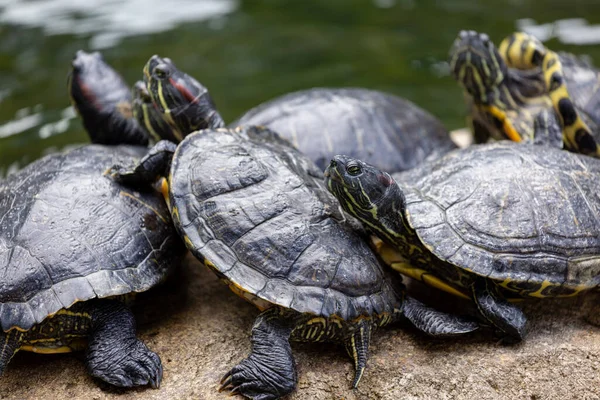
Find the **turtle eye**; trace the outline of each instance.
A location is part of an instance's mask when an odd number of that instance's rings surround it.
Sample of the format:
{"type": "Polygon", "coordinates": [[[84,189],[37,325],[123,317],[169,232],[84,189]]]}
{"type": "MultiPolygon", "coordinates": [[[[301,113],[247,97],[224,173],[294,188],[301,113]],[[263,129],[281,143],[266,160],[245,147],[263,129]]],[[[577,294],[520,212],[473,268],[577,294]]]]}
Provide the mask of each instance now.
{"type": "Polygon", "coordinates": [[[165,64],[160,64],[156,66],[155,66],[153,70],[154,75],[158,78],[162,79],[167,77],[169,73],[169,69],[167,65],[165,64]]]}
{"type": "Polygon", "coordinates": [[[359,175],[362,171],[361,167],[356,163],[349,163],[346,168],[347,171],[349,175],[355,176],[359,175]]]}

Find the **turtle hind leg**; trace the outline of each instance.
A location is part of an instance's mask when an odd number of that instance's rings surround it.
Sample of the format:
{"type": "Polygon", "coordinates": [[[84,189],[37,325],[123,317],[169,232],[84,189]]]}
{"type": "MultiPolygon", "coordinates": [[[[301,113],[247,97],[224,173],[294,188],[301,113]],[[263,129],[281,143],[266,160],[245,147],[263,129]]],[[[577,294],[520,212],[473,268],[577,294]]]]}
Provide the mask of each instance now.
{"type": "Polygon", "coordinates": [[[134,316],[124,304],[115,300],[89,301],[81,305],[80,311],[88,315],[91,320],[86,357],[87,368],[91,375],[118,387],[130,387],[150,384],[153,388],[158,388],[162,379],[162,365],[159,356],[147,348],[145,344],[136,337],[134,316]]]}
{"type": "Polygon", "coordinates": [[[515,343],[521,341],[525,335],[526,318],[522,311],[517,307],[511,304],[501,296],[496,285],[492,282],[486,279],[478,279],[472,286],[473,298],[479,311],[486,321],[487,321],[499,330],[505,336],[504,341],[510,343],[515,343]]]}
{"type": "Polygon", "coordinates": [[[442,312],[429,307],[410,297],[406,297],[403,304],[402,315],[412,323],[419,330],[433,336],[451,336],[473,332],[479,328],[479,324],[463,317],[442,312]]]}
{"type": "Polygon", "coordinates": [[[6,367],[14,355],[18,350],[20,346],[21,342],[20,336],[22,335],[18,330],[14,330],[7,332],[2,332],[0,329],[0,376],[2,375],[6,367]]]}
{"type": "Polygon", "coordinates": [[[258,316],[252,329],[252,351],[250,355],[226,374],[222,379],[219,391],[228,390],[233,394],[239,393],[255,400],[266,400],[277,399],[290,393],[295,389],[297,382],[297,374],[289,339],[294,326],[293,319],[284,316],[285,310],[274,307],[265,311],[258,316]]]}
{"type": "Polygon", "coordinates": [[[127,167],[118,165],[113,166],[105,173],[117,182],[130,186],[137,187],[149,187],[161,177],[167,175],[173,155],[177,147],[175,143],[164,140],[159,142],[153,147],[149,151],[131,170],[127,167]]]}

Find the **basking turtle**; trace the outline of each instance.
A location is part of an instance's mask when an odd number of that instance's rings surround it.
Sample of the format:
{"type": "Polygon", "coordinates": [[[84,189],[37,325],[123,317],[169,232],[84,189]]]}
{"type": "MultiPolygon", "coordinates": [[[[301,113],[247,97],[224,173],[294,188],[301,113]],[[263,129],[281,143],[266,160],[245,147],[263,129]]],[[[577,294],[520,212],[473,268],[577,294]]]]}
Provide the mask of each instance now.
{"type": "Polygon", "coordinates": [[[168,201],[173,219],[188,248],[230,286],[232,291],[254,304],[262,311],[252,329],[252,354],[223,377],[221,388],[256,399],[275,399],[290,392],[296,387],[297,377],[289,341],[331,341],[344,344],[354,360],[356,371],[352,385],[356,387],[364,371],[371,334],[377,328],[404,317],[421,330],[433,335],[459,334],[476,330],[477,324],[430,309],[404,295],[400,285],[392,285],[391,278],[364,241],[350,226],[334,198],[324,188],[321,172],[309,159],[265,128],[246,127],[233,130],[209,129],[190,134],[178,146],[168,141],[159,142],[132,170],[116,165],[110,173],[117,181],[134,186],[148,186],[162,175],[163,192],[168,201]]]}
{"type": "Polygon", "coordinates": [[[91,375],[114,385],[125,387],[149,384],[158,388],[162,377],[161,359],[135,336],[135,321],[122,296],[147,290],[159,283],[175,268],[185,251],[172,223],[163,198],[155,192],[137,192],[116,183],[104,175],[107,164],[135,162],[148,151],[144,146],[111,146],[89,145],[65,153],[49,155],[10,176],[0,184],[0,272],[0,374],[18,349],[42,353],[59,353],[82,349],[87,341],[86,365],[91,375]]]}
{"type": "Polygon", "coordinates": [[[72,103],[82,119],[85,127],[93,143],[102,144],[148,144],[148,135],[133,117],[131,101],[131,92],[119,74],[105,62],[99,52],[89,54],[81,50],[76,53],[72,63],[72,69],[68,79],[68,88],[72,103]]]}
{"type": "Polygon", "coordinates": [[[366,161],[386,170],[397,172],[412,168],[426,160],[438,158],[457,147],[450,138],[449,134],[440,121],[424,110],[407,100],[393,95],[373,90],[354,88],[339,89],[327,88],[314,88],[284,95],[262,104],[252,109],[231,125],[259,125],[269,127],[291,142],[300,150],[311,158],[321,169],[325,169],[330,159],[336,154],[343,153],[366,161]]]}
{"type": "Polygon", "coordinates": [[[558,54],[544,47],[538,40],[527,34],[518,33],[511,36],[497,49],[487,35],[471,31],[461,31],[450,52],[450,63],[452,74],[464,88],[472,119],[472,129],[478,142],[486,141],[490,136],[498,139],[507,138],[514,141],[532,141],[565,148],[569,150],[595,156],[600,156],[600,116],[597,105],[600,99],[597,88],[599,79],[598,72],[571,55],[558,54]],[[546,122],[541,125],[535,125],[538,117],[546,122]],[[539,126],[547,127],[546,131],[539,126]]]}
{"type": "Polygon", "coordinates": [[[361,161],[344,156],[335,156],[325,173],[327,187],[338,199],[346,211],[360,220],[364,226],[395,248],[418,270],[427,271],[448,285],[467,292],[477,305],[482,317],[514,341],[524,337],[526,318],[518,308],[506,301],[504,297],[551,297],[572,296],[600,284],[600,200],[597,195],[597,177],[600,172],[600,160],[547,147],[540,151],[539,146],[525,145],[504,141],[455,151],[436,161],[405,172],[401,181],[396,181],[388,174],[361,161]]]}

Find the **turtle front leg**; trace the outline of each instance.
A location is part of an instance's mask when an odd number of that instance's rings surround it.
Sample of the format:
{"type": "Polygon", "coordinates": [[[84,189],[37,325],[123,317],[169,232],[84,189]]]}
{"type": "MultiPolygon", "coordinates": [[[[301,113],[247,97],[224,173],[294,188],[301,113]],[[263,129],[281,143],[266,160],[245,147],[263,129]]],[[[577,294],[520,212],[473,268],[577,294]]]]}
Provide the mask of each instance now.
{"type": "Polygon", "coordinates": [[[2,375],[6,367],[14,355],[20,349],[22,333],[14,329],[8,332],[4,332],[0,329],[0,376],[2,375]]]}
{"type": "Polygon", "coordinates": [[[222,379],[219,391],[229,390],[232,395],[238,393],[255,400],[269,400],[279,398],[290,393],[295,389],[297,382],[297,373],[289,340],[293,327],[293,321],[283,316],[278,308],[272,308],[265,311],[258,316],[252,329],[252,353],[239,364],[230,370],[222,379]]]}
{"type": "Polygon", "coordinates": [[[497,285],[489,280],[481,278],[476,281],[472,286],[472,295],[479,311],[485,320],[502,332],[506,336],[504,340],[510,342],[519,342],[524,338],[525,334],[526,317],[520,309],[512,304],[502,297],[498,290],[497,285]]]}
{"type": "Polygon", "coordinates": [[[126,305],[116,300],[101,300],[82,303],[80,311],[89,315],[91,322],[86,359],[88,371],[92,376],[103,380],[113,385],[125,388],[150,384],[154,388],[159,388],[163,373],[161,361],[158,355],[147,348],[145,344],[136,337],[135,320],[133,315],[126,305]]]}
{"type": "Polygon", "coordinates": [[[117,165],[112,166],[106,173],[115,181],[129,186],[138,187],[148,187],[158,180],[159,178],[167,175],[173,155],[177,147],[175,143],[164,140],[159,142],[153,147],[149,151],[146,156],[143,157],[138,164],[131,169],[127,169],[125,166],[117,165]]]}

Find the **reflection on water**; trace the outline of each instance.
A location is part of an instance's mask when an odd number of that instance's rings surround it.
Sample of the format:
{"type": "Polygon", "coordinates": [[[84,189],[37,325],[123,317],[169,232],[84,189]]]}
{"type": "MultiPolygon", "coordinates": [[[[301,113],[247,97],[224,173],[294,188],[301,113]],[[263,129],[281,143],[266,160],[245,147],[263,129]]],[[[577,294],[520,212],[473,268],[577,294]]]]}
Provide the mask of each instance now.
{"type": "Polygon", "coordinates": [[[527,18],[526,19],[518,20],[516,25],[519,30],[525,31],[535,36],[541,40],[546,41],[556,37],[561,43],[568,44],[583,45],[600,44],[600,25],[590,25],[586,19],[580,18],[573,18],[558,20],[551,23],[537,24],[535,20],[527,18]]]}
{"type": "Polygon", "coordinates": [[[89,46],[94,49],[116,46],[122,37],[165,31],[175,28],[180,23],[204,20],[232,12],[237,6],[236,0],[173,0],[163,1],[129,0],[40,0],[29,2],[18,0],[0,0],[0,7],[4,7],[0,15],[0,22],[43,28],[43,32],[48,35],[71,33],[76,34],[92,34],[89,46]]]}
{"type": "Polygon", "coordinates": [[[451,130],[463,126],[465,109],[459,87],[448,74],[447,52],[459,30],[470,29],[488,33],[496,43],[516,29],[524,29],[547,41],[552,48],[574,52],[600,62],[600,46],[594,46],[600,39],[600,2],[596,0],[446,0],[168,0],[0,0],[0,176],[50,151],[88,140],[70,106],[66,88],[66,75],[75,50],[101,49],[106,59],[132,84],[141,77],[142,66],[152,54],[171,57],[180,68],[194,75],[208,87],[227,122],[259,103],[287,92],[315,86],[360,86],[390,92],[407,98],[436,114],[451,130]]]}

